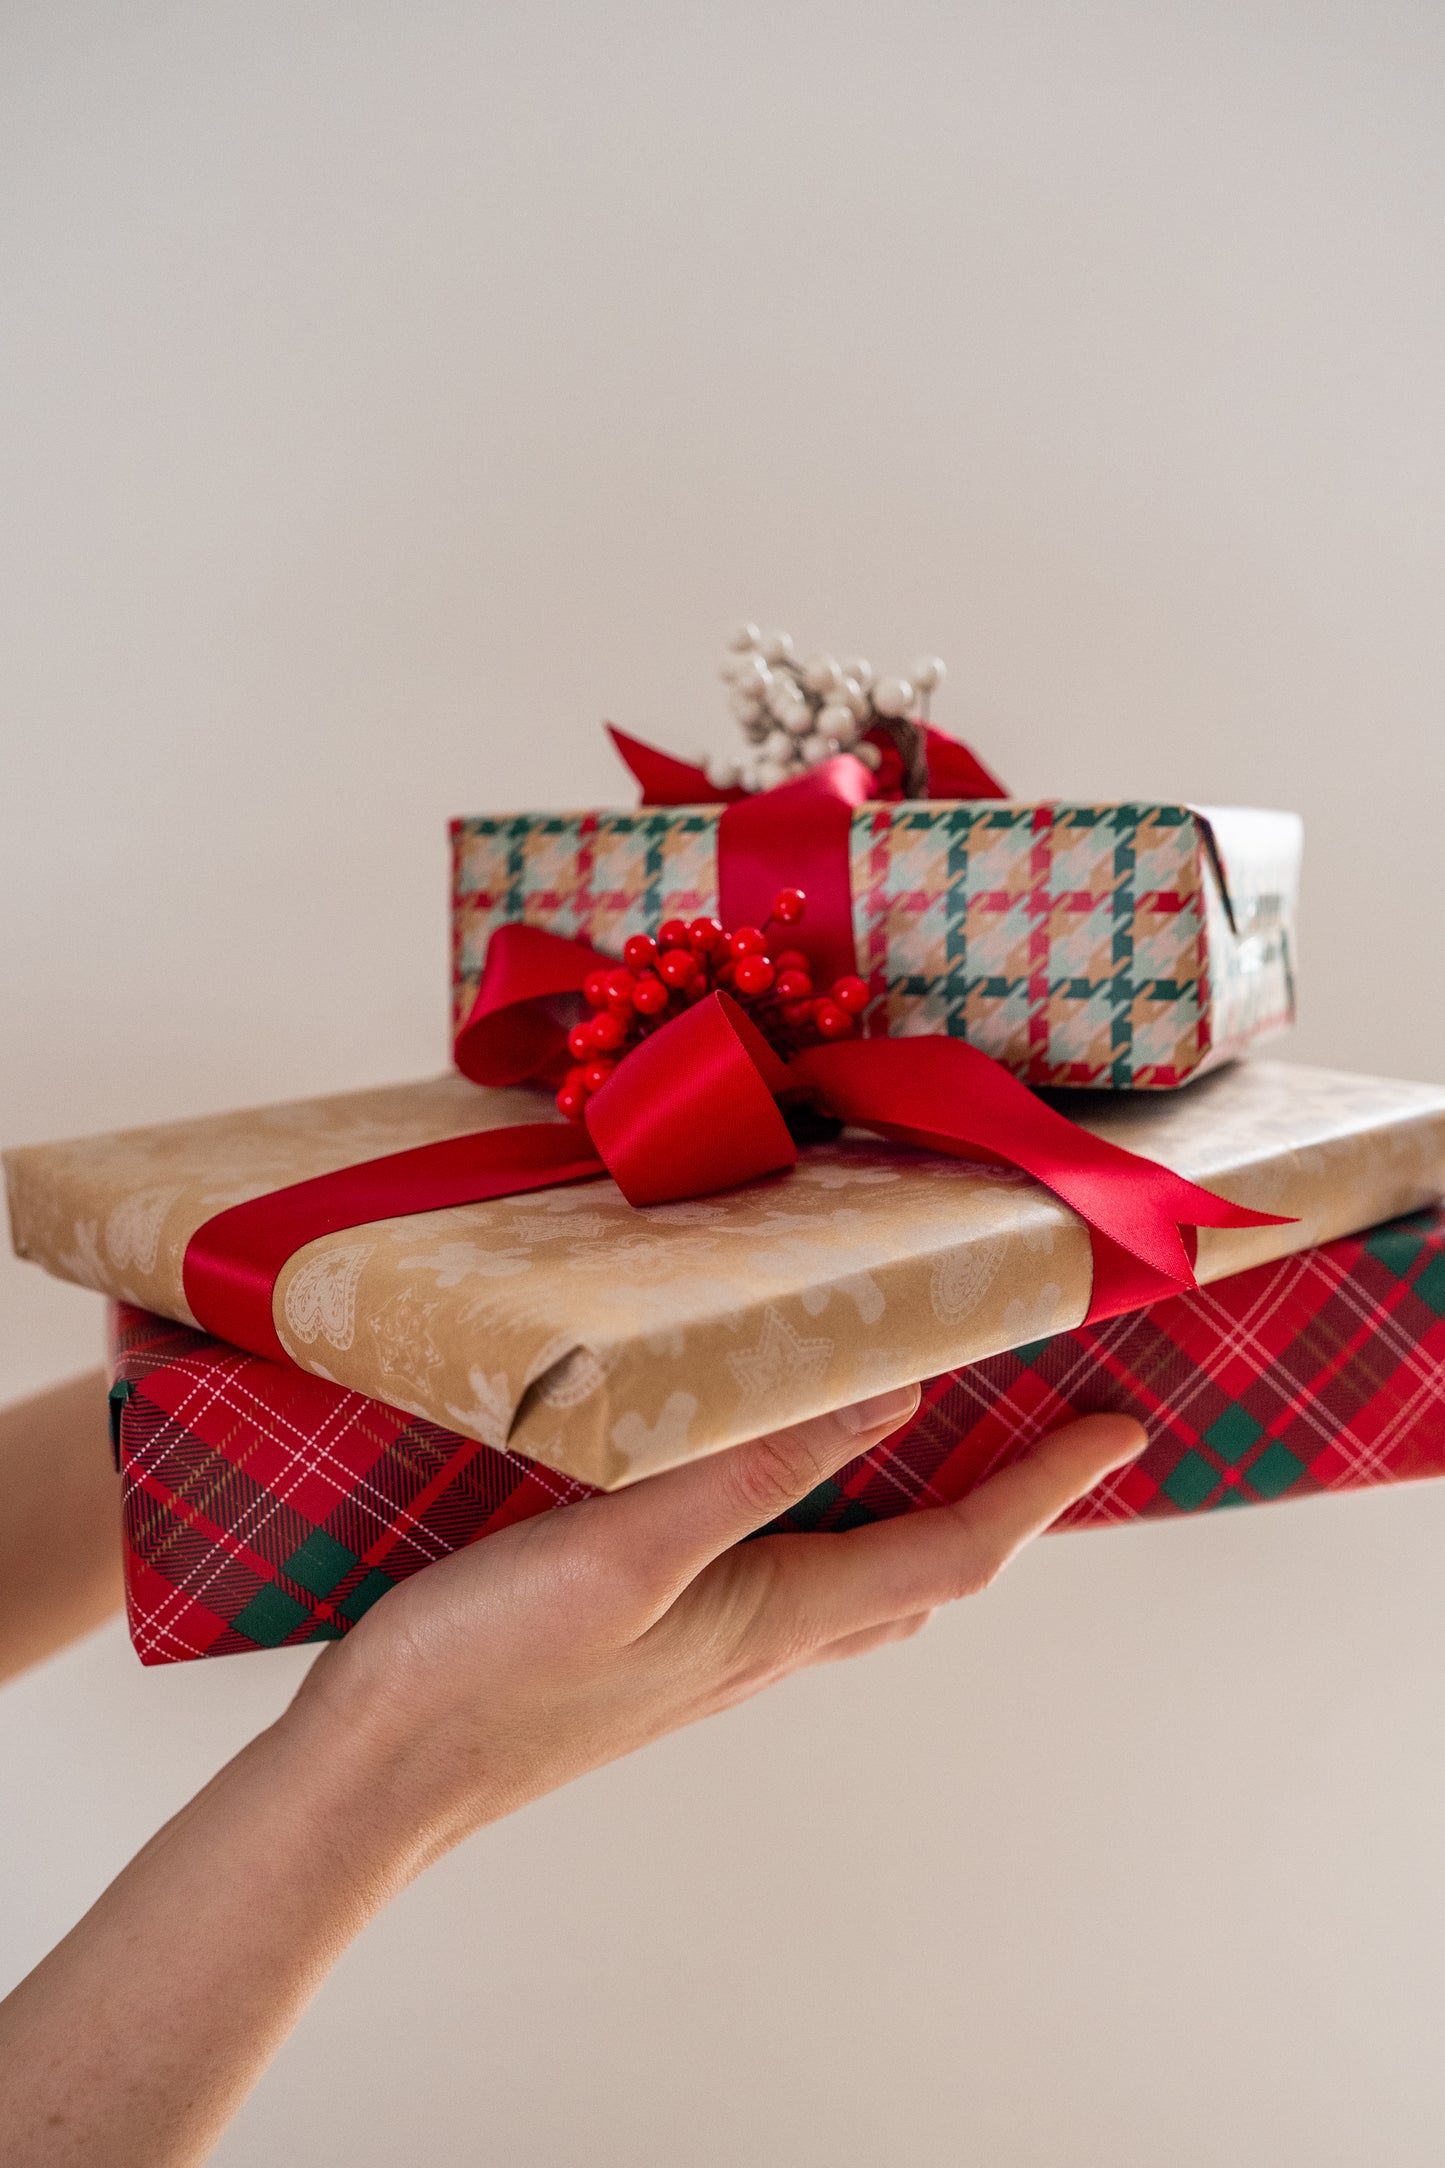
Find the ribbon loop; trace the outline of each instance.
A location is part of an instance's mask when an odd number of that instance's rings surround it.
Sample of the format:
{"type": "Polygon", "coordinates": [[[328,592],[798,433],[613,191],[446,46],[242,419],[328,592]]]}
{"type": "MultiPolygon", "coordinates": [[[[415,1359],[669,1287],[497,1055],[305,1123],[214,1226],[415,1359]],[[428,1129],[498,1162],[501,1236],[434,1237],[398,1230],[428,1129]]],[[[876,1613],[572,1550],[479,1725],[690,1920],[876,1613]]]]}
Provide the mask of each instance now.
{"type": "Polygon", "coordinates": [[[461,1073],[477,1083],[500,1087],[550,1077],[565,1059],[567,1024],[552,1012],[556,997],[581,992],[586,977],[594,970],[615,968],[616,960],[592,948],[527,924],[507,924],[496,929],[489,941],[478,992],[470,1013],[454,1041],[454,1060],[461,1073]]]}
{"type": "Polygon", "coordinates": [[[794,1165],[798,1150],[779,1111],[775,1094],[789,1085],[788,1070],[737,1005],[725,995],[714,992],[635,1048],[588,1103],[586,1121],[593,1142],[629,1204],[639,1206],[710,1194],[794,1165]]]}

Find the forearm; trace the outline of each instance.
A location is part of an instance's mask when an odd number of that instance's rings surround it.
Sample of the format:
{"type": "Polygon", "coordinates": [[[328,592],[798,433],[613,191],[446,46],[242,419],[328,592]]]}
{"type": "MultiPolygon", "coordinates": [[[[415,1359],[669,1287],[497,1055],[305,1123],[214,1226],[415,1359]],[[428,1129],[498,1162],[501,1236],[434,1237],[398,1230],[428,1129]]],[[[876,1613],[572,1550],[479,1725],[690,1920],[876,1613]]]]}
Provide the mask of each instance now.
{"type": "Polygon", "coordinates": [[[36,2168],[192,2168],[207,2152],[347,1942],[427,1861],[469,1832],[578,1775],[800,1669],[914,1632],[935,1605],[981,1590],[1021,1544],[1144,1444],[1138,1424],[1100,1415],[1070,1426],[957,1505],[843,1533],[746,1541],[908,1417],[917,1394],[889,1394],[604,1497],[518,1523],[406,1580],[314,1665],[286,1717],[245,1751],[156,1839],[0,2010],[0,2159],[36,2168]]]}
{"type": "Polygon", "coordinates": [[[102,1622],[122,1600],[119,1484],[109,1454],[105,1375],[98,1369],[0,1411],[0,1680],[20,1671],[102,1622]]]}
{"type": "Polygon", "coordinates": [[[0,2010],[0,2158],[43,2168],[90,2162],[109,2168],[175,2168],[202,2161],[346,1944],[423,1863],[425,1848],[392,1822],[384,1828],[359,1754],[312,1724],[284,1720],[250,1745],[155,1838],[0,2010]]]}

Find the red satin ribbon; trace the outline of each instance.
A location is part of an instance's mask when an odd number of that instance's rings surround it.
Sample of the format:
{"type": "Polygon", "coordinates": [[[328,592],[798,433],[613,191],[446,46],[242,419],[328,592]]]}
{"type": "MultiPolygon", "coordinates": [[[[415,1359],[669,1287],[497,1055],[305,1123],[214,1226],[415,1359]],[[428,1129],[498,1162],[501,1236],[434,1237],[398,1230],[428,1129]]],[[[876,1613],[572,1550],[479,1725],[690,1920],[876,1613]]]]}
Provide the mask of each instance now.
{"type": "MultiPolygon", "coordinates": [[[[704,767],[680,760],[609,725],[605,726],[619,755],[640,786],[643,806],[669,806],[740,802],[747,796],[739,787],[714,786],[704,767]]],[[[1007,799],[1011,794],[968,745],[927,723],[924,730],[930,797],[953,799],[1007,799]]],[[[870,776],[868,796],[894,800],[902,796],[902,761],[888,735],[875,725],[864,735],[879,751],[881,763],[878,773],[870,776]]]]}
{"type": "Polygon", "coordinates": [[[822,987],[856,968],[850,869],[850,841],[854,809],[868,800],[872,781],[868,768],[852,755],[837,755],[804,777],[729,805],[720,817],[718,843],[719,914],[725,927],[766,924],[783,878],[778,868],[786,866],[786,882],[801,889],[807,898],[806,947],[815,981],[822,987]]]}
{"type": "Polygon", "coordinates": [[[629,1203],[647,1205],[730,1187],[794,1165],[798,1153],[776,1101],[803,1100],[819,1113],[893,1139],[957,1157],[991,1160],[1019,1167],[1073,1208],[1090,1227],[1095,1270],[1088,1322],[1116,1315],[1193,1285],[1192,1255],[1180,1228],[1279,1225],[1278,1219],[1231,1204],[1167,1169],[1077,1127],[978,1049],[940,1036],[834,1042],[781,1061],[727,994],[715,994],[689,1010],[627,1057],[587,1106],[587,1126],[602,1158],[629,1203]]]}
{"type": "Polygon", "coordinates": [[[297,1250],[324,1235],[392,1217],[410,1215],[594,1177],[606,1170],[573,1124],[541,1122],[472,1133],[359,1163],[270,1192],[214,1215],[190,1239],[182,1266],[186,1302],[205,1331],[256,1354],[290,1361],[274,1327],[274,1288],[284,1265],[297,1250]]]}
{"type": "MultiPolygon", "coordinates": [[[[850,869],[852,811],[869,797],[870,771],[851,755],[839,755],[793,783],[728,804],[719,821],[718,876],[721,915],[726,925],[766,924],[782,882],[802,888],[808,900],[808,952],[820,984],[856,969],[850,869]]],[[[497,1086],[551,1078],[566,1064],[565,1041],[570,1019],[556,1007],[556,996],[579,993],[590,971],[616,967],[617,958],[527,924],[503,925],[491,935],[473,1008],[453,1043],[456,1067],[473,1081],[497,1086]]]]}
{"type": "Polygon", "coordinates": [[[559,998],[580,993],[588,973],[599,968],[615,968],[617,960],[583,943],[571,941],[526,924],[510,924],[497,929],[489,942],[476,1000],[454,1043],[454,1064],[472,1081],[504,1086],[535,1079],[553,1079],[553,1072],[566,1062],[566,1036],[572,1019],[560,1012],[559,998]]]}
{"type": "Polygon", "coordinates": [[[782,1062],[733,1000],[716,993],[691,1008],[627,1055],[604,1087],[587,1103],[587,1127],[597,1150],[629,1204],[643,1206],[707,1194],[758,1178],[795,1164],[798,1150],[779,1109],[777,1096],[790,1088],[789,1066],[782,1062]]]}
{"type": "MultiPolygon", "coordinates": [[[[206,1331],[259,1354],[286,1359],[272,1319],[275,1283],[288,1257],[317,1237],[351,1227],[609,1173],[637,1207],[705,1194],[790,1168],[799,1154],[778,1102],[805,1101],[819,1114],[930,1150],[1021,1167],[1080,1215],[1089,1227],[1095,1268],[1089,1322],[1120,1313],[1193,1286],[1193,1229],[1281,1224],[1279,1217],[1232,1205],[1164,1167],[1077,1128],[981,1051],[941,1035],[843,1040],[781,1060],[734,1001],[716,993],[683,1012],[628,1053],[587,1107],[588,1146],[574,1124],[548,1122],[495,1129],[383,1157],[278,1190],[217,1215],[192,1237],[183,1268],[187,1303],[206,1331]]],[[[821,979],[854,968],[848,837],[866,768],[844,755],[799,782],[730,806],[721,821],[719,881],[726,919],[763,921],[779,884],[796,882],[808,891],[808,947],[821,979]]],[[[500,1086],[553,1075],[565,1060],[566,996],[576,996],[589,972],[616,960],[532,926],[506,925],[491,937],[477,1000],[456,1041],[456,1065],[475,1082],[500,1086]]]]}

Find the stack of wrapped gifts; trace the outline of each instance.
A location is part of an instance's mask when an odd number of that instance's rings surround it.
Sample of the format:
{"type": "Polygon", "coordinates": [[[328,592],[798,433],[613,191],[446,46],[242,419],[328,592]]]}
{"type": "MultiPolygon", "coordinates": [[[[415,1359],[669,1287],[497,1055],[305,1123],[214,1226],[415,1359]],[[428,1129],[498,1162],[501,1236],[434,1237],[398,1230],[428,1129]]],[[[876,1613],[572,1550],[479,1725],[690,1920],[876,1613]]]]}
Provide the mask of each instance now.
{"type": "Polygon", "coordinates": [[[1445,1089],[1259,1060],[1255,1044],[1292,1021],[1300,825],[1291,814],[1158,803],[1022,803],[918,712],[937,666],[895,682],[822,656],[803,667],[745,627],[729,668],[751,752],[745,765],[707,771],[618,738],[645,791],[639,810],[473,816],[453,824],[454,1070],[441,1078],[15,1151],[6,1160],[16,1250],[115,1301],[114,1437],[123,1481],[131,1635],[147,1664],[338,1637],[401,1577],[494,1529],[897,1384],[928,1381],[910,1426],[813,1493],[784,1525],[824,1532],[954,1499],[1071,1415],[1105,1408],[1139,1416],[1149,1447],[1066,1517],[1080,1525],[1177,1515],[1445,1471],[1445,1089]]]}

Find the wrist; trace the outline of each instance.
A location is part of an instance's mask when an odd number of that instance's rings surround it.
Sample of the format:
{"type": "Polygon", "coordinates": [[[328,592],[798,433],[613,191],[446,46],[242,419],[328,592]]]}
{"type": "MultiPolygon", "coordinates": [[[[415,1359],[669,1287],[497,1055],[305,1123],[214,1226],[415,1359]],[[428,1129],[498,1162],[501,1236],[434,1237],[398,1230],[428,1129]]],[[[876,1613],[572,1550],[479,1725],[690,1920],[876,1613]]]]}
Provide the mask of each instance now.
{"type": "MultiPolygon", "coordinates": [[[[277,1721],[255,1737],[215,1780],[216,1804],[224,1814],[256,1812],[268,1828],[275,1858],[291,1860],[318,1890],[324,1885],[335,1900],[367,1916],[381,1909],[437,1855],[433,1831],[400,1797],[383,1757],[374,1751],[365,1737],[336,1720],[330,1711],[293,1702],[277,1721]]],[[[202,1808],[210,1804],[210,1787],[192,1806],[202,1808]]]]}
{"type": "MultiPolygon", "coordinates": [[[[305,1794],[343,1836],[358,1871],[404,1885],[476,1827],[506,1811],[474,1767],[462,1768],[451,1725],[428,1718],[425,1697],[391,1666],[350,1664],[348,1651],[340,1647],[319,1660],[269,1735],[305,1794]]],[[[478,1756],[483,1747],[479,1726],[467,1743],[478,1756]]]]}

